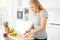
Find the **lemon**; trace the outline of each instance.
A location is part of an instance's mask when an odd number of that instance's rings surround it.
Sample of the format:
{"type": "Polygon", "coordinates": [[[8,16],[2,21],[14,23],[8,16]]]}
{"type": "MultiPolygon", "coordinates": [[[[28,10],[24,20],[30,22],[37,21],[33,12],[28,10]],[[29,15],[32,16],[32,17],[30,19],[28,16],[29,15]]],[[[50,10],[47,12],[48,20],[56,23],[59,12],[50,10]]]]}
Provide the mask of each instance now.
{"type": "Polygon", "coordinates": [[[10,36],[16,36],[18,34],[14,33],[9,33],[10,36]]]}
{"type": "Polygon", "coordinates": [[[17,34],[16,30],[15,32],[14,30],[13,36],[16,36],[17,34]]]}
{"type": "Polygon", "coordinates": [[[12,36],[16,36],[17,34],[17,33],[12,26],[10,29],[9,35],[12,36]]]}
{"type": "Polygon", "coordinates": [[[13,33],[9,33],[10,36],[13,36],[13,33]]]}

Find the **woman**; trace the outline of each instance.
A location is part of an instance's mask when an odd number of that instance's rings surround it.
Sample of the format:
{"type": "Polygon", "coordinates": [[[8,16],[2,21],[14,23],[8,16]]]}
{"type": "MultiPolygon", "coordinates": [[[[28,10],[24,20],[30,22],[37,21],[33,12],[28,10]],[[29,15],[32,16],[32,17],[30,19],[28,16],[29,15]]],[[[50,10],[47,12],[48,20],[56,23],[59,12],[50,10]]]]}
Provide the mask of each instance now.
{"type": "Polygon", "coordinates": [[[29,15],[29,19],[28,20],[32,22],[32,24],[29,29],[25,32],[25,36],[27,36],[34,35],[32,36],[36,39],[34,40],[47,40],[47,36],[45,28],[46,26],[47,16],[47,12],[41,5],[38,0],[30,0],[29,6],[30,4],[30,9],[32,10],[29,15]],[[31,33],[32,28],[33,30],[31,33]]]}

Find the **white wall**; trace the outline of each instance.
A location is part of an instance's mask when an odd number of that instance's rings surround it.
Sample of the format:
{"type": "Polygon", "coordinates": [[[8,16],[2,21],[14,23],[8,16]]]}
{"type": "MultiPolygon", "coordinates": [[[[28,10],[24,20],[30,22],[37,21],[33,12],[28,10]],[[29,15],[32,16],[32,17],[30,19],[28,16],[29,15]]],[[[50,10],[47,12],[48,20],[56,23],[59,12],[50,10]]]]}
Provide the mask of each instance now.
{"type": "MultiPolygon", "coordinates": [[[[0,15],[1,13],[0,18],[2,22],[7,21],[9,22],[9,26],[12,26],[16,24],[14,23],[16,19],[17,7],[17,0],[0,0],[0,15]]],[[[0,21],[0,23],[1,23],[1,22],[0,21]]]]}
{"type": "Polygon", "coordinates": [[[17,0],[17,10],[21,10],[20,9],[22,5],[23,0],[17,0]]]}
{"type": "Polygon", "coordinates": [[[17,0],[9,0],[9,26],[12,27],[10,26],[15,26],[15,24],[17,16],[17,0]]]}
{"type": "Polygon", "coordinates": [[[43,7],[48,8],[60,8],[60,4],[59,6],[60,2],[60,0],[39,0],[43,6],[43,7]]]}
{"type": "Polygon", "coordinates": [[[7,0],[0,0],[0,8],[7,8],[8,7],[8,3],[7,0]]]}
{"type": "Polygon", "coordinates": [[[8,21],[8,0],[0,0],[0,26],[3,26],[3,22],[6,21],[8,21]]]}
{"type": "MultiPolygon", "coordinates": [[[[44,8],[60,8],[60,4],[59,6],[60,2],[60,0],[39,0],[39,1],[42,5],[44,8]]],[[[28,7],[30,5],[28,4],[30,0],[24,0],[26,1],[23,0],[23,3],[22,3],[24,7],[28,7]]]]}

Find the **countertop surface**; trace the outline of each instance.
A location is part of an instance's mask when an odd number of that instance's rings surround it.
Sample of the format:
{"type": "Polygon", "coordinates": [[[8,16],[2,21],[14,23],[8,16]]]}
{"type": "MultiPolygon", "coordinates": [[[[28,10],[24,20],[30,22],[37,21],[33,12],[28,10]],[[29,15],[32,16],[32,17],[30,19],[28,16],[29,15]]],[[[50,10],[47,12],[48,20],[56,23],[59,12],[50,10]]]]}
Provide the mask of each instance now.
{"type": "Polygon", "coordinates": [[[24,37],[24,35],[19,33],[20,34],[16,34],[18,35],[14,37],[13,36],[9,36],[9,37],[14,39],[15,40],[34,40],[34,38],[30,37],[24,37]]]}
{"type": "MultiPolygon", "coordinates": [[[[30,37],[32,38],[28,37],[30,38],[25,38],[24,35],[19,33],[20,34],[16,34],[18,35],[14,37],[12,36],[8,36],[7,39],[12,40],[33,40],[35,38],[30,37]]],[[[4,36],[3,38],[4,31],[4,27],[2,26],[0,26],[0,40],[5,40],[4,36]]]]}

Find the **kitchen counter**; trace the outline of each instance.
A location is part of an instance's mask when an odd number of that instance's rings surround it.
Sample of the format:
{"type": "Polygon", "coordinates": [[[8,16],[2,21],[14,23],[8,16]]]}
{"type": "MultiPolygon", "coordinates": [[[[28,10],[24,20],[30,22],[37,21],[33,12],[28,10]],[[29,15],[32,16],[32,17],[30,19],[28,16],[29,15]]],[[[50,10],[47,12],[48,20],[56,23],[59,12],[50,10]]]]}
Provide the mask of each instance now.
{"type": "Polygon", "coordinates": [[[20,34],[16,34],[18,35],[14,37],[12,36],[8,36],[11,38],[15,40],[34,40],[34,38],[30,37],[26,38],[28,37],[24,37],[24,35],[19,33],[20,34]]]}
{"type": "MultiPolygon", "coordinates": [[[[29,38],[31,37],[27,38],[23,36],[25,35],[18,33],[20,34],[16,34],[18,35],[14,37],[13,36],[9,36],[9,34],[7,39],[12,40],[34,40],[34,38],[29,38]]],[[[3,38],[4,31],[4,27],[2,26],[0,26],[0,40],[5,40],[4,36],[3,38]]]]}

